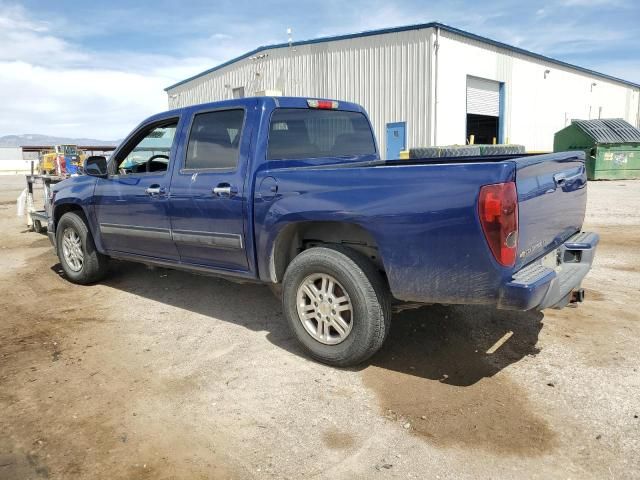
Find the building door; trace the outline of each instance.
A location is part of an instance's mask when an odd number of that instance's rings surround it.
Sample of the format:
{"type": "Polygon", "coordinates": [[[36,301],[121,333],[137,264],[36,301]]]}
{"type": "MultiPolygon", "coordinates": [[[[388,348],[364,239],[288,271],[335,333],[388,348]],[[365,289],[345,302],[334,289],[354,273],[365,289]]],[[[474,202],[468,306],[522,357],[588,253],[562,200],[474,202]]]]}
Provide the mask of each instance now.
{"type": "Polygon", "coordinates": [[[500,143],[502,140],[500,132],[502,127],[501,114],[502,110],[501,105],[501,98],[502,86],[500,82],[480,78],[476,77],[468,76],[466,98],[467,105],[466,114],[466,138],[468,143],[485,144],[500,143]]]}
{"type": "Polygon", "coordinates": [[[386,126],[386,160],[398,159],[400,156],[400,152],[406,148],[406,122],[398,122],[394,123],[388,123],[386,126]]]}

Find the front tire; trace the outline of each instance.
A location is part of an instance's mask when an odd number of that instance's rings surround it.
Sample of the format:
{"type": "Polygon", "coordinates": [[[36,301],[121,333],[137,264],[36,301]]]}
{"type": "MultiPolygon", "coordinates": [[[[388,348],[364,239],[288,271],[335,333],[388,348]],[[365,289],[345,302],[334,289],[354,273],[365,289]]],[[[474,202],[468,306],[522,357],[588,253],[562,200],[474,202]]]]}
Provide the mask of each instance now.
{"type": "Polygon", "coordinates": [[[56,230],[56,240],[58,256],[66,277],[72,282],[85,285],[98,281],[106,275],[108,268],[108,257],[98,252],[90,232],[82,215],[74,212],[70,212],[63,215],[59,221],[56,230]]]}
{"type": "Polygon", "coordinates": [[[306,352],[315,359],[326,364],[342,367],[355,366],[372,356],[382,345],[389,331],[391,316],[389,292],[385,280],[370,261],[358,252],[339,246],[310,248],[294,258],[288,267],[283,280],[283,310],[290,328],[306,352]]]}

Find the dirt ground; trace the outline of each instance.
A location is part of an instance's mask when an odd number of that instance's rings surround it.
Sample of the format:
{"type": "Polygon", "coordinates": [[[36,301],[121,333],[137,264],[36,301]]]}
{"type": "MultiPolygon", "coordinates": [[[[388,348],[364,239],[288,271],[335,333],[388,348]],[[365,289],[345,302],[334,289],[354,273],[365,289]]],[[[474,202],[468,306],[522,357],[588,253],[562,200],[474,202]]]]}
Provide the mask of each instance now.
{"type": "Polygon", "coordinates": [[[16,218],[15,199],[23,186],[23,177],[0,178],[0,479],[81,479],[410,478],[640,478],[640,307],[634,303],[640,295],[640,181],[593,182],[589,186],[589,206],[585,228],[599,232],[602,238],[593,270],[584,282],[588,298],[579,308],[520,314],[481,308],[435,306],[397,314],[384,349],[360,369],[338,370],[305,359],[284,324],[280,305],[265,286],[236,284],[221,280],[122,262],[114,263],[107,281],[83,288],[65,281],[46,236],[26,231],[23,218],[16,218]]]}

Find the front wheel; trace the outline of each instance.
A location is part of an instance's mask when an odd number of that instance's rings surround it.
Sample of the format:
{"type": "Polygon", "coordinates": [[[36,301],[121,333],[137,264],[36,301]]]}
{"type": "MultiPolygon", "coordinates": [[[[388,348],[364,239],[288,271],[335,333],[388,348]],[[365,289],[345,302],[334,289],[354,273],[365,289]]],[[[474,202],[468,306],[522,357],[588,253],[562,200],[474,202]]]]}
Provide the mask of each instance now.
{"type": "Polygon", "coordinates": [[[108,269],[108,257],[99,253],[96,248],[91,234],[82,216],[74,212],[70,212],[63,215],[59,221],[56,230],[56,239],[58,256],[66,277],[71,281],[78,284],[87,284],[95,282],[104,277],[108,269]]]}
{"type": "Polygon", "coordinates": [[[282,297],[285,316],[292,331],[308,354],[323,363],[343,367],[357,365],[373,355],[382,345],[389,330],[391,315],[388,289],[381,275],[366,257],[351,249],[337,246],[333,247],[317,247],[304,251],[291,262],[284,276],[282,297]]]}

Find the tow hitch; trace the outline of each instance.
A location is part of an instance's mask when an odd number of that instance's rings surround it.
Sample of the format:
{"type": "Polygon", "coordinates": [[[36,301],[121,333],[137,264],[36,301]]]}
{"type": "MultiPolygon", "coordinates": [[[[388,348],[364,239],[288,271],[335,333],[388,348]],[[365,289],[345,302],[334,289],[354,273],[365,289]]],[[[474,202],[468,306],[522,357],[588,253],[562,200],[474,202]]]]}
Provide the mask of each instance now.
{"type": "Polygon", "coordinates": [[[582,303],[584,300],[585,296],[585,292],[583,288],[579,288],[579,289],[573,291],[571,295],[570,303],[574,304],[577,303],[582,303]]]}

